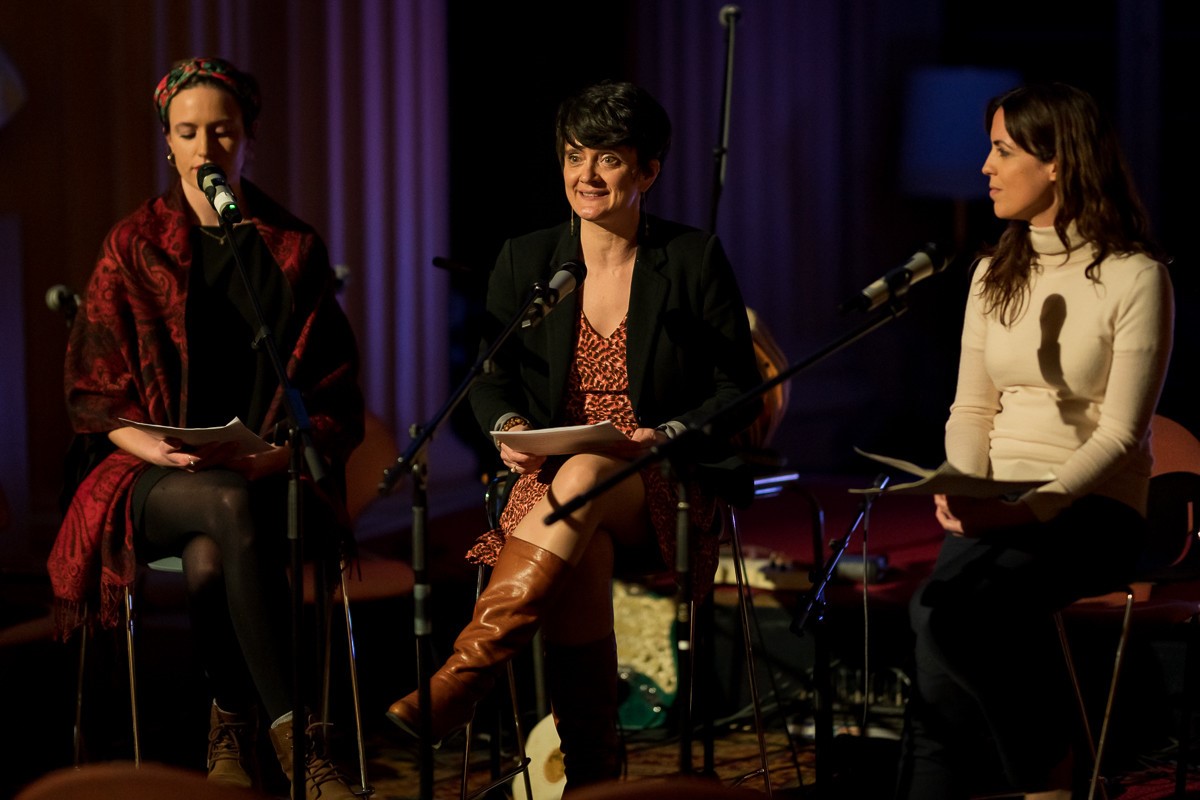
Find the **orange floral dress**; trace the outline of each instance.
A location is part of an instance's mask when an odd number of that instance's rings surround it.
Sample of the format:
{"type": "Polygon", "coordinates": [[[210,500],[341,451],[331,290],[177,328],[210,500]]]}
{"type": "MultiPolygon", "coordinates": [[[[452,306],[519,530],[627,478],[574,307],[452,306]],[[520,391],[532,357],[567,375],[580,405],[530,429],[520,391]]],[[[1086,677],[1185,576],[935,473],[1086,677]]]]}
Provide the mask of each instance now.
{"type": "MultiPolygon", "coordinates": [[[[580,308],[576,319],[575,353],[568,381],[564,425],[592,424],[606,420],[629,436],[638,426],[628,391],[629,386],[626,353],[627,328],[625,319],[607,339],[594,330],[580,308]]],[[[508,537],[523,518],[546,494],[563,458],[549,458],[538,471],[523,474],[512,487],[497,528],[482,535],[466,554],[471,563],[493,565],[508,537]]],[[[716,523],[715,498],[690,480],[688,490],[690,529],[691,579],[694,597],[700,598],[711,588],[719,556],[719,528],[716,523]]],[[[676,546],[677,489],[663,474],[659,464],[653,464],[642,470],[651,523],[665,565],[673,569],[676,546]]]]}

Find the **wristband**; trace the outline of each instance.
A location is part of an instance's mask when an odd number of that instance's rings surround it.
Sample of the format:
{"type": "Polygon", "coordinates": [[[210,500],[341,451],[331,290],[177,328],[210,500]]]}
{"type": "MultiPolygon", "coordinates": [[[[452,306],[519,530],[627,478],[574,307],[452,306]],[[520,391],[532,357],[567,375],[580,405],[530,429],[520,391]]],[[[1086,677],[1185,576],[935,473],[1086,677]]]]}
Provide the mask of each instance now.
{"type": "Polygon", "coordinates": [[[512,416],[506,420],[499,428],[499,432],[506,432],[519,425],[527,425],[530,423],[526,419],[520,416],[512,416]]]}

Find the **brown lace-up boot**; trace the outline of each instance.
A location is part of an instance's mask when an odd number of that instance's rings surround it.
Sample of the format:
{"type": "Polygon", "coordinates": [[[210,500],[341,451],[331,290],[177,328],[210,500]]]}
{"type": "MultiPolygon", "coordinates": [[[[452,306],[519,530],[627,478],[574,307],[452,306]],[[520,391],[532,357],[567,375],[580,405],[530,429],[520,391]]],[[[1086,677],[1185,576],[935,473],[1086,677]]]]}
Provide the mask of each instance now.
{"type": "Polygon", "coordinates": [[[258,731],[256,713],[250,712],[241,714],[226,712],[219,708],[214,700],[211,708],[207,758],[208,780],[215,783],[243,788],[251,788],[256,784],[257,767],[255,747],[258,731]]]}
{"type": "MultiPolygon", "coordinates": [[[[305,765],[305,800],[357,800],[357,796],[349,787],[346,781],[332,761],[320,753],[324,739],[319,725],[310,717],[306,728],[305,765]]],[[[290,783],[294,772],[292,715],[288,714],[273,723],[269,732],[279,762],[290,783]]]]}
{"type": "Polygon", "coordinates": [[[597,640],[580,645],[546,644],[546,663],[550,696],[566,777],[564,795],[587,785],[620,777],[622,763],[621,742],[618,730],[618,668],[615,636],[611,633],[597,640]]]}
{"type": "MultiPolygon", "coordinates": [[[[456,639],[452,656],[430,679],[432,738],[438,745],[447,736],[465,726],[471,719],[476,705],[495,684],[496,671],[530,642],[541,622],[543,612],[556,594],[563,576],[569,572],[569,564],[550,551],[520,539],[510,538],[503,547],[486,586],[475,604],[473,618],[456,639]]],[[[414,691],[391,705],[386,714],[391,720],[411,735],[420,735],[418,692],[414,691]]]]}

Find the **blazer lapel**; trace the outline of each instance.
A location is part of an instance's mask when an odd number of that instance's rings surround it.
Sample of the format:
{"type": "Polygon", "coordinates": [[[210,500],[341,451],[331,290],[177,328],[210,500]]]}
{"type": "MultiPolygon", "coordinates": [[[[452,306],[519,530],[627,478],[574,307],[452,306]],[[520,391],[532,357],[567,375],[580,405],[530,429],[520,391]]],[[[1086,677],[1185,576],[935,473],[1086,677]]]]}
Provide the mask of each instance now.
{"type": "Polygon", "coordinates": [[[636,413],[651,361],[655,341],[661,330],[661,316],[670,283],[662,274],[666,261],[665,250],[644,245],[639,250],[634,270],[627,322],[627,366],[630,396],[636,413]]]}
{"type": "MultiPolygon", "coordinates": [[[[558,415],[564,401],[569,365],[571,361],[575,344],[575,323],[579,308],[578,303],[579,298],[578,289],[563,299],[541,322],[546,340],[548,371],[549,408],[553,414],[558,415]]],[[[544,278],[548,282],[565,262],[578,258],[579,246],[578,239],[564,229],[544,278]]]]}

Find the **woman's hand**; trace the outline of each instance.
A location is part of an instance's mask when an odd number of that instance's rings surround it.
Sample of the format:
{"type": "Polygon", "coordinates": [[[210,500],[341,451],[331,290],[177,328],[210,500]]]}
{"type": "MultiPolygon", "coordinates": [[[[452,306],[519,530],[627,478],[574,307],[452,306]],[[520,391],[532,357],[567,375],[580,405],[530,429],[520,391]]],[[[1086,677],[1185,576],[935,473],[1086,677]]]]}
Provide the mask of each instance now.
{"type": "Polygon", "coordinates": [[[944,494],[936,494],[933,496],[935,507],[935,515],[939,523],[945,531],[959,535],[963,535],[963,529],[962,522],[952,514],[950,510],[947,496],[944,494]]]}
{"type": "Polygon", "coordinates": [[[282,446],[272,446],[271,450],[246,456],[233,458],[210,464],[210,466],[218,466],[238,473],[250,481],[281,472],[286,470],[290,462],[292,450],[289,443],[282,446]]]}
{"type": "Polygon", "coordinates": [[[191,452],[182,448],[182,443],[175,439],[160,439],[136,428],[130,427],[122,427],[109,432],[108,437],[119,448],[153,465],[190,471],[195,471],[200,466],[197,457],[191,452]]]}
{"type": "MultiPolygon", "coordinates": [[[[654,428],[638,428],[624,441],[606,444],[596,451],[617,458],[633,460],[643,455],[653,446],[665,444],[668,440],[666,434],[654,428]]],[[[547,457],[518,451],[506,443],[500,445],[500,458],[506,468],[519,475],[535,471],[541,467],[547,457]]],[[[529,426],[517,425],[510,430],[527,430],[529,426]]]]}
{"type": "Polygon", "coordinates": [[[220,467],[240,473],[249,480],[254,480],[286,469],[290,458],[290,445],[275,447],[268,451],[250,456],[236,457],[238,445],[234,443],[213,443],[192,447],[173,437],[160,439],[136,428],[125,427],[109,432],[109,439],[120,448],[153,465],[193,472],[220,467]]]}
{"type": "Polygon", "coordinates": [[[951,497],[939,494],[934,496],[936,515],[939,522],[946,531],[970,538],[975,538],[992,531],[1036,522],[1037,518],[1026,504],[1018,501],[1014,502],[996,498],[983,499],[959,496],[951,497]]]}
{"type": "Polygon", "coordinates": [[[629,460],[634,460],[643,455],[653,446],[664,444],[669,440],[666,434],[653,428],[637,428],[631,433],[626,441],[612,443],[604,446],[601,451],[606,455],[629,460]]]}
{"type": "MultiPolygon", "coordinates": [[[[531,454],[516,450],[506,443],[501,443],[499,450],[501,461],[507,469],[516,474],[521,475],[538,470],[546,460],[545,456],[531,454]]],[[[531,426],[527,424],[518,424],[508,429],[512,431],[530,430],[531,426]]]]}

